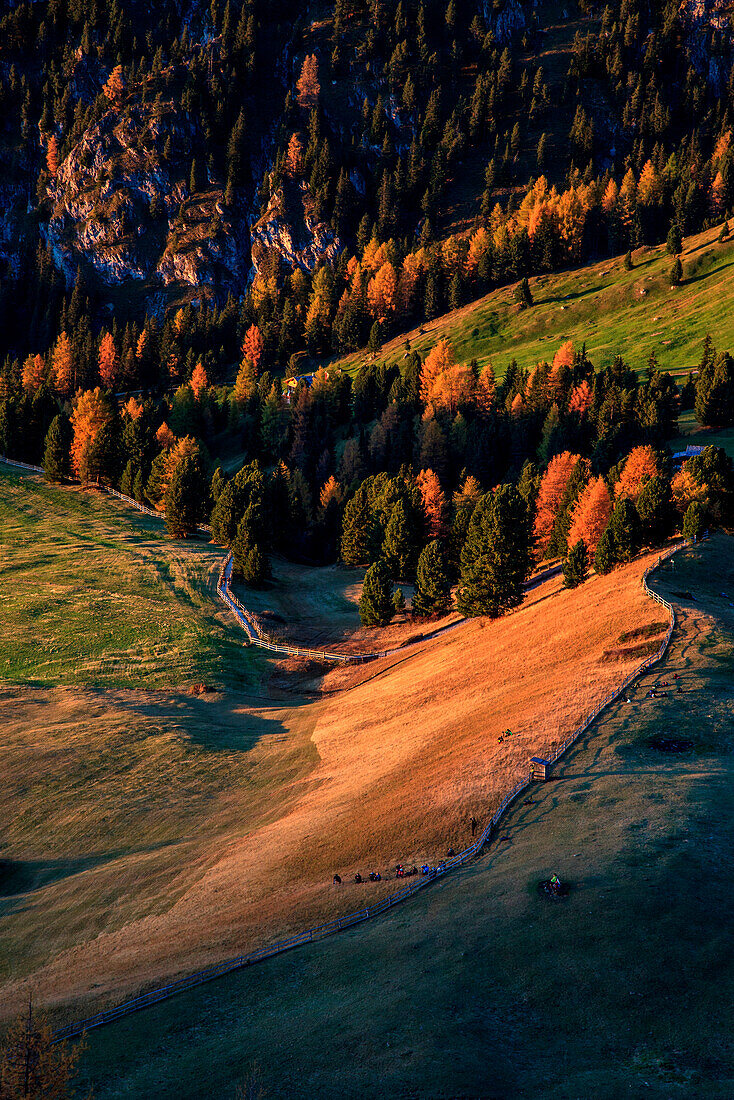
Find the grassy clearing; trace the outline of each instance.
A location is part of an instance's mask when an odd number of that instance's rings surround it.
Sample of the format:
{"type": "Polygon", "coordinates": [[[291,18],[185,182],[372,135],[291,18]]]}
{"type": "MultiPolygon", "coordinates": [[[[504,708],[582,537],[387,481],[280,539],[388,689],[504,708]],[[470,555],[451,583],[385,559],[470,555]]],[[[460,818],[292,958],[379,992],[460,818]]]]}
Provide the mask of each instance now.
{"type": "Polygon", "coordinates": [[[533,789],[533,805],[519,804],[503,826],[500,837],[480,860],[381,920],[309,949],[275,959],[90,1035],[85,1070],[99,1100],[129,1100],[154,1094],[162,1100],[233,1095],[253,1060],[260,1063],[267,1098],[446,1098],[458,1096],[616,1099],[621,1096],[730,1098],[734,1090],[731,1036],[734,972],[730,944],[734,932],[728,855],[734,843],[734,766],[731,755],[733,610],[721,593],[734,587],[733,540],[719,537],[685,555],[654,581],[667,595],[685,589],[697,598],[683,603],[669,655],[565,759],[555,780],[533,789]],[[555,870],[571,885],[570,897],[558,905],[538,896],[537,884],[555,870]],[[651,739],[668,733],[691,740],[691,751],[672,755],[651,748],[651,739]],[[647,690],[678,673],[686,694],[647,699],[647,690]]]}
{"type": "Polygon", "coordinates": [[[214,597],[222,551],[195,541],[175,544],[165,537],[164,525],[99,495],[73,488],[48,486],[40,477],[20,476],[0,466],[0,525],[3,533],[0,566],[0,681],[53,685],[80,684],[110,687],[173,687],[199,679],[217,686],[253,686],[253,663],[242,660],[241,640],[220,612],[214,597]]]}
{"type": "Polygon", "coordinates": [[[101,496],[46,486],[40,478],[1,473],[0,516],[3,533],[0,634],[0,710],[3,716],[0,799],[0,979],[16,981],[62,955],[72,978],[77,948],[151,916],[165,914],[218,857],[228,838],[242,836],[286,810],[296,796],[298,781],[312,769],[316,755],[309,741],[314,720],[308,711],[269,704],[261,686],[268,667],[258,651],[242,649],[242,633],[215,601],[213,585],[222,552],[197,543],[177,544],[163,538],[161,526],[101,496]],[[182,689],[199,680],[218,690],[196,699],[182,689]]]}
{"type": "MultiPolygon", "coordinates": [[[[572,271],[530,279],[535,306],[520,312],[512,297],[513,288],[502,288],[459,310],[436,319],[385,344],[380,357],[389,362],[401,362],[406,340],[424,355],[444,335],[451,341],[461,362],[476,358],[481,365],[491,362],[500,377],[512,359],[528,369],[543,359],[550,361],[561,343],[571,338],[578,347],[584,344],[597,369],[608,365],[618,353],[635,369],[642,371],[654,350],[662,369],[681,376],[698,363],[705,334],[711,333],[720,351],[734,346],[734,242],[716,242],[717,228],[687,239],[682,257],[686,281],[679,288],[670,288],[669,273],[672,262],[663,246],[634,252],[634,270],[626,273],[620,256],[572,271]]],[[[337,361],[340,366],[353,372],[368,360],[364,351],[337,361]]]]}
{"type": "Polygon", "coordinates": [[[670,441],[669,446],[674,453],[685,449],[688,445],[709,446],[709,445],[723,448],[730,457],[734,458],[734,428],[726,429],[711,429],[702,427],[696,419],[693,411],[689,410],[681,414],[678,421],[680,435],[670,441]]]}

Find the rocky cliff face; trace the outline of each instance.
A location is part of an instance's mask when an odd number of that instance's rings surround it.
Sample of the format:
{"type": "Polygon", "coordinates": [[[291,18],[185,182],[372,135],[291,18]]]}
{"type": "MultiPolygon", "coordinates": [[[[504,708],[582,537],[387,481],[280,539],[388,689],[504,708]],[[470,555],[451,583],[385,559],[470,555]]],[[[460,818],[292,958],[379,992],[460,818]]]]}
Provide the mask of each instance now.
{"type": "Polygon", "coordinates": [[[192,156],[204,147],[196,123],[173,101],[167,103],[139,104],[107,111],[70,152],[48,189],[53,208],[46,235],[57,265],[71,281],[80,262],[89,263],[103,283],[111,287],[130,281],[144,281],[169,287],[175,284],[227,291],[244,287],[249,270],[249,242],[245,231],[224,207],[222,192],[215,181],[201,180],[193,197],[188,190],[192,156]]]}
{"type": "Polygon", "coordinates": [[[267,256],[275,253],[284,266],[291,269],[298,267],[306,271],[313,271],[318,264],[324,260],[335,261],[343,247],[339,238],[335,236],[329,224],[318,219],[315,213],[312,199],[305,181],[289,181],[271,196],[266,212],[250,229],[253,272],[259,272],[267,256]]]}

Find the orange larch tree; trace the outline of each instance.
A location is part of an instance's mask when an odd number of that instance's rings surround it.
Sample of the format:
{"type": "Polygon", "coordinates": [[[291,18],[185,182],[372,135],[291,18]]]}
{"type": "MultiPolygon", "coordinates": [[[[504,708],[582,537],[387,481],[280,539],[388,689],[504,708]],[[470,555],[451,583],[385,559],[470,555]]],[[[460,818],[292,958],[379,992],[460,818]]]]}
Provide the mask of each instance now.
{"type": "Polygon", "coordinates": [[[627,459],[615,488],[615,496],[617,500],[628,499],[635,503],[644,485],[660,472],[658,462],[653,448],[649,445],[640,445],[632,449],[627,459]]]}
{"type": "Polygon", "coordinates": [[[438,476],[430,469],[420,470],[416,480],[421,496],[421,502],[426,524],[427,533],[431,539],[441,538],[446,534],[447,526],[446,522],[447,510],[447,502],[438,476]]]}
{"type": "Polygon", "coordinates": [[[177,438],[165,421],[164,421],[157,430],[156,437],[158,443],[162,450],[166,450],[171,448],[175,445],[177,438]]]}
{"type": "Polygon", "coordinates": [[[611,497],[606,483],[601,476],[592,479],[582,491],[572,515],[568,539],[569,548],[574,547],[579,540],[583,540],[590,555],[594,553],[601,537],[608,524],[612,508],[611,497]]]}
{"type": "Polygon", "coordinates": [[[100,432],[112,420],[112,410],[108,400],[100,386],[94,389],[80,392],[75,401],[71,419],[73,434],[70,451],[72,471],[84,483],[97,479],[99,471],[95,467],[95,446],[100,432]]]}
{"type": "Polygon", "coordinates": [[[593,391],[587,380],[584,380],[572,390],[569,401],[569,412],[576,412],[581,418],[585,415],[591,407],[593,403],[593,391]]]}
{"type": "Polygon", "coordinates": [[[69,396],[75,387],[75,372],[74,357],[71,342],[66,332],[61,332],[52,354],[51,373],[56,390],[60,396],[65,397],[69,396]]]}
{"type": "Polygon", "coordinates": [[[205,370],[201,362],[198,362],[193,371],[190,384],[196,400],[200,400],[202,395],[208,387],[208,378],[205,370]]]}
{"type": "Polygon", "coordinates": [[[116,105],[121,103],[125,88],[125,82],[121,65],[117,65],[113,69],[103,89],[104,94],[110,101],[116,105]]]}
{"type": "Polygon", "coordinates": [[[40,387],[45,379],[45,362],[41,355],[37,354],[34,356],[28,356],[24,362],[22,373],[22,385],[24,390],[29,393],[35,393],[40,387]]]}
{"type": "Polygon", "coordinates": [[[579,456],[567,451],[552,458],[540,484],[537,501],[537,507],[534,531],[538,549],[542,558],[548,546],[555,521],[568,481],[579,456]]]}
{"type": "Polygon", "coordinates": [[[100,342],[98,361],[100,380],[106,388],[111,389],[116,385],[120,377],[120,362],[111,332],[105,332],[100,342]]]}
{"type": "Polygon", "coordinates": [[[320,91],[320,86],[318,78],[318,61],[315,54],[309,54],[304,59],[300,76],[297,82],[297,99],[299,106],[308,110],[314,107],[317,103],[320,91]]]}
{"type": "Polygon", "coordinates": [[[431,394],[436,381],[443,372],[456,365],[456,358],[452,347],[446,338],[442,338],[436,346],[431,350],[422,366],[420,378],[420,398],[427,405],[431,399],[431,394]]]}
{"type": "Polygon", "coordinates": [[[52,134],[47,147],[46,156],[47,167],[52,178],[57,175],[60,164],[60,154],[59,143],[56,134],[52,134]]]}
{"type": "Polygon", "coordinates": [[[257,373],[264,350],[264,340],[260,329],[256,324],[252,324],[248,329],[245,335],[241,351],[244,358],[250,359],[257,373]]]}
{"type": "Polygon", "coordinates": [[[319,495],[319,502],[321,507],[325,512],[331,502],[334,501],[338,504],[342,503],[344,496],[344,491],[342,486],[332,474],[324,484],[319,495]]]}

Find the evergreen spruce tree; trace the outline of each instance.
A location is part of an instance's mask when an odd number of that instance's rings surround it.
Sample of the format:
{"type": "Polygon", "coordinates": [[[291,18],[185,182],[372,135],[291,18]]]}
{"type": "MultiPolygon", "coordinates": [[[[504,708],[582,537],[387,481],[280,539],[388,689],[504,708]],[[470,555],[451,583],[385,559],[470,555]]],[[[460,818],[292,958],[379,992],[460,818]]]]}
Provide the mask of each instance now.
{"type": "Polygon", "coordinates": [[[121,493],[127,496],[132,496],[134,483],[137,472],[132,459],[128,459],[120,480],[120,484],[119,488],[121,493]]]}
{"type": "Polygon", "coordinates": [[[579,540],[569,551],[563,565],[564,588],[576,588],[584,582],[588,566],[588,555],[586,546],[583,540],[579,540]]]}
{"type": "Polygon", "coordinates": [[[145,497],[150,504],[155,506],[161,501],[164,491],[168,456],[166,452],[160,452],[153,461],[150,472],[145,487],[145,497]]]}
{"type": "Polygon", "coordinates": [[[213,505],[216,505],[220,497],[222,491],[227,483],[228,480],[220,465],[215,470],[212,478],[210,492],[213,505]]]}
{"type": "Polygon", "coordinates": [[[514,293],[514,298],[522,310],[533,305],[533,300],[527,276],[525,276],[516,287],[514,293]]]}
{"type": "Polygon", "coordinates": [[[683,279],[683,269],[680,257],[676,257],[670,271],[670,284],[672,287],[676,287],[680,285],[683,279]]]}
{"type": "Polygon", "coordinates": [[[70,433],[67,419],[57,414],[52,421],[45,439],[43,461],[44,475],[48,481],[57,482],[62,481],[69,471],[69,453],[70,433]]]}
{"type": "Polygon", "coordinates": [[[382,550],[382,555],[394,579],[406,579],[412,574],[417,554],[417,532],[414,518],[402,500],[398,500],[392,510],[385,532],[382,550]]]}
{"type": "Polygon", "coordinates": [[[344,511],[340,552],[342,561],[349,566],[363,565],[373,560],[375,554],[377,538],[376,526],[369,503],[366,487],[362,484],[354,496],[347,504],[344,511]]]}
{"type": "Polygon", "coordinates": [[[688,507],[684,515],[682,531],[684,537],[691,539],[700,539],[706,528],[706,508],[702,501],[693,501],[688,507]]]}
{"type": "Polygon", "coordinates": [[[679,226],[675,221],[671,225],[666,242],[666,246],[668,253],[672,256],[678,256],[682,250],[682,238],[679,226]]]}
{"type": "Polygon", "coordinates": [[[402,588],[398,587],[394,591],[391,598],[392,605],[395,615],[401,612],[405,609],[406,603],[405,596],[402,588]]]}
{"type": "Polygon", "coordinates": [[[197,525],[197,517],[201,504],[201,494],[200,477],[195,458],[187,454],[176,466],[165,494],[165,508],[166,526],[171,537],[181,539],[195,532],[197,525]]]}
{"type": "Polygon", "coordinates": [[[531,532],[525,502],[513,485],[500,485],[492,494],[485,494],[475,508],[461,556],[461,570],[457,606],[462,613],[469,616],[484,615],[497,616],[521,603],[524,595],[524,585],[531,567],[531,532]]]}
{"type": "Polygon", "coordinates": [[[143,504],[145,501],[145,481],[142,469],[137,471],[133,486],[133,495],[136,501],[143,504]]]}
{"type": "Polygon", "coordinates": [[[628,250],[624,257],[623,264],[625,270],[629,271],[633,270],[634,266],[631,252],[632,251],[628,250]]]}
{"type": "Polygon", "coordinates": [[[262,543],[259,521],[252,504],[239,523],[231,546],[233,557],[233,576],[249,586],[255,588],[262,587],[270,575],[270,564],[262,543]]]}
{"type": "Polygon", "coordinates": [[[387,565],[384,561],[379,560],[368,569],[365,575],[362,594],[359,603],[359,612],[362,625],[367,626],[386,626],[393,616],[394,612],[392,601],[392,583],[387,565]]]}
{"type": "Polygon", "coordinates": [[[612,535],[609,525],[603,533],[600,539],[595,553],[594,564],[595,570],[597,574],[602,575],[609,573],[613,568],[616,563],[615,549],[612,535]]]}
{"type": "Polygon", "coordinates": [[[652,478],[643,486],[635,506],[640,520],[642,537],[650,545],[658,544],[670,535],[674,520],[670,479],[662,474],[652,478]]]}
{"type": "Polygon", "coordinates": [[[622,499],[617,502],[612,512],[609,527],[613,543],[615,561],[621,563],[630,561],[640,547],[641,531],[640,521],[634,505],[629,499],[622,499]]]}
{"type": "Polygon", "coordinates": [[[417,568],[414,594],[411,605],[411,609],[414,616],[422,618],[438,614],[448,609],[451,602],[451,585],[443,546],[439,540],[433,540],[426,545],[419,556],[417,568]]]}

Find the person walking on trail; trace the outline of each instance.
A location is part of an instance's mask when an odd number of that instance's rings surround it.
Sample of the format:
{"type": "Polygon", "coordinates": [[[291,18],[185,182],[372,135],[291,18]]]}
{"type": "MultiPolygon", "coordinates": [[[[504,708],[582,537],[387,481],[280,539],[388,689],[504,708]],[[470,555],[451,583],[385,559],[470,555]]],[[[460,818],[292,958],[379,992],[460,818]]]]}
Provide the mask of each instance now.
{"type": "Polygon", "coordinates": [[[471,828],[471,834],[473,838],[476,833],[477,826],[478,824],[476,819],[473,815],[470,822],[471,828]]]}

